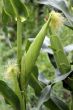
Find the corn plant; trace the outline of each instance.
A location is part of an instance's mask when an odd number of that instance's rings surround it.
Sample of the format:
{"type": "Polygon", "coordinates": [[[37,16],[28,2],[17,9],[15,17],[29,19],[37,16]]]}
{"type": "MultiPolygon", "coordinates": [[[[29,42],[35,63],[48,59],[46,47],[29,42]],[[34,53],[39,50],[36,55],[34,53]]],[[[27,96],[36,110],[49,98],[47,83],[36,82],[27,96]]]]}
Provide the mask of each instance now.
{"type": "Polygon", "coordinates": [[[67,54],[65,53],[68,53],[73,50],[73,45],[70,45],[66,47],[63,47],[62,42],[60,38],[56,33],[57,33],[59,27],[63,28],[62,27],[62,25],[64,25],[72,29],[73,29],[72,26],[73,18],[69,11],[65,1],[63,0],[41,0],[37,1],[37,3],[49,5],[59,10],[63,13],[64,17],[58,12],[54,11],[51,11],[47,19],[39,32],[36,36],[31,44],[27,47],[23,53],[22,50],[22,40],[23,26],[24,22],[28,21],[29,15],[29,9],[28,9],[26,4],[25,4],[19,0],[3,0],[3,7],[2,16],[3,28],[4,32],[7,32],[7,28],[6,27],[9,21],[12,20],[17,23],[17,40],[16,38],[17,44],[17,63],[12,65],[10,65],[3,78],[4,79],[0,79],[0,91],[4,97],[6,103],[12,106],[13,110],[27,110],[27,90],[29,89],[27,89],[29,85],[34,89],[35,93],[35,94],[38,98],[38,102],[37,105],[36,110],[41,110],[42,105],[43,105],[47,108],[44,109],[57,110],[73,110],[73,71],[71,67],[71,65],[68,59],[67,58],[67,54]],[[52,65],[53,65],[56,70],[58,70],[59,75],[54,79],[53,80],[49,80],[42,75],[43,74],[38,74],[38,69],[36,63],[38,57],[40,53],[41,48],[47,52],[52,65]],[[61,80],[63,84],[63,87],[71,92],[72,98],[72,103],[70,109],[67,104],[60,99],[55,95],[53,93],[53,88],[56,83],[60,82],[61,80]],[[46,39],[50,40],[50,45],[48,41],[48,46],[46,46],[46,44],[44,44],[43,44],[46,34],[49,33],[49,38],[46,39]],[[66,20],[66,22],[64,22],[63,18],[67,19],[66,20]],[[44,45],[45,45],[45,49],[44,46],[44,45]],[[47,47],[47,51],[46,49],[47,47]]]}

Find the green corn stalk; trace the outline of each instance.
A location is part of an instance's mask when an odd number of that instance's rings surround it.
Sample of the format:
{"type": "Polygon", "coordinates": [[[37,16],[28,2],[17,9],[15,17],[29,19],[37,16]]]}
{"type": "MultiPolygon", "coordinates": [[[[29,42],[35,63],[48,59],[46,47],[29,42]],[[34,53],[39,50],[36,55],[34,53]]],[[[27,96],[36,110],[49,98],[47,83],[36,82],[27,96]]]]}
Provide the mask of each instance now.
{"type": "Polygon", "coordinates": [[[23,26],[23,25],[20,19],[21,18],[17,18],[17,60],[19,68],[21,69],[21,64],[22,52],[22,32],[23,28],[22,30],[23,26]]]}
{"type": "Polygon", "coordinates": [[[70,71],[71,69],[71,67],[66,55],[63,49],[63,47],[59,37],[55,35],[52,35],[50,39],[51,40],[51,44],[54,54],[55,59],[58,67],[61,73],[64,74],[70,71]]]}

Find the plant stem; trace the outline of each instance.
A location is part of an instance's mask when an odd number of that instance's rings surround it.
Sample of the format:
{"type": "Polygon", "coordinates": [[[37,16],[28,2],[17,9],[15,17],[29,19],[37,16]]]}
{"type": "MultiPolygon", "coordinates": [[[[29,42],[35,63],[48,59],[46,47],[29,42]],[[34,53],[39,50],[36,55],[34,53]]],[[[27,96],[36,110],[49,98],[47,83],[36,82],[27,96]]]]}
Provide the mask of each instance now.
{"type": "Polygon", "coordinates": [[[21,64],[22,52],[22,27],[23,27],[22,23],[18,17],[17,19],[17,60],[19,68],[21,69],[21,64]]]}
{"type": "Polygon", "coordinates": [[[26,110],[26,106],[25,97],[23,95],[22,102],[22,107],[23,105],[22,110],[26,110]]]}
{"type": "MultiPolygon", "coordinates": [[[[21,65],[22,51],[22,31],[23,25],[19,17],[17,19],[17,62],[19,67],[20,73],[21,71],[21,65]]],[[[21,110],[26,110],[25,106],[24,97],[22,93],[22,99],[21,106],[21,110]]]]}
{"type": "Polygon", "coordinates": [[[21,103],[22,107],[21,110],[26,110],[26,102],[27,96],[25,95],[27,95],[26,91],[28,90],[26,88],[23,92],[22,90],[22,105],[21,103]]]}

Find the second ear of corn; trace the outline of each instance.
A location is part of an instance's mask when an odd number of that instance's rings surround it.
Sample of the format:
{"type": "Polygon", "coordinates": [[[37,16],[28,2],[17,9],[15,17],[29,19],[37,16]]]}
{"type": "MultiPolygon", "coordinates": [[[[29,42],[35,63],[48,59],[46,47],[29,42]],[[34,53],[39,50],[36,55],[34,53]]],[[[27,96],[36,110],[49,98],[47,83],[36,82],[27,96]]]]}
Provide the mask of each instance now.
{"type": "Polygon", "coordinates": [[[63,27],[64,22],[64,18],[60,13],[53,11],[50,13],[51,18],[49,19],[51,19],[49,25],[49,26],[51,30],[51,35],[50,39],[53,52],[54,52],[54,56],[58,67],[61,73],[64,74],[70,71],[71,69],[69,62],[65,53],[63,49],[63,47],[59,37],[56,35],[56,33],[60,28],[61,30],[62,25],[63,27]]]}
{"type": "MultiPolygon", "coordinates": [[[[56,30],[57,32],[60,28],[61,30],[62,25],[63,27],[64,19],[60,13],[57,13],[53,11],[52,13],[51,11],[51,20],[50,24],[51,32],[51,37],[50,38],[52,50],[53,50],[55,59],[57,66],[60,71],[62,75],[67,73],[71,71],[71,66],[69,61],[68,60],[63,48],[62,43],[60,39],[56,34],[56,30]]],[[[63,85],[65,88],[70,90],[73,91],[73,78],[72,77],[68,77],[63,81],[63,85]]]]}
{"type": "Polygon", "coordinates": [[[56,61],[56,63],[59,69],[62,74],[68,73],[71,69],[71,67],[66,55],[63,49],[63,46],[62,45],[59,37],[55,35],[52,35],[50,39],[51,41],[52,51],[53,49],[55,59],[56,61]]]}
{"type": "Polygon", "coordinates": [[[10,64],[7,68],[7,70],[4,75],[3,79],[6,83],[13,91],[18,97],[20,102],[21,110],[22,108],[22,99],[21,92],[19,86],[18,80],[19,70],[16,64],[10,64]]]}

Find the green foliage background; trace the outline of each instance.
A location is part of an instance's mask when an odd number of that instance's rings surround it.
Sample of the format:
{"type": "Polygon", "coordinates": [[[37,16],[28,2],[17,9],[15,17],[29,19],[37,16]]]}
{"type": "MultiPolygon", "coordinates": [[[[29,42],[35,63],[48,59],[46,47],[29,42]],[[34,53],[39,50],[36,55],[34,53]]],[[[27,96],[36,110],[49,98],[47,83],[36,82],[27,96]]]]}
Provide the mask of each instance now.
{"type": "MultiPolygon", "coordinates": [[[[8,29],[8,36],[6,36],[2,29],[1,13],[2,11],[2,0],[0,0],[0,80],[3,76],[3,74],[6,70],[7,65],[13,62],[13,60],[16,60],[16,32],[15,34],[16,28],[16,23],[12,21],[12,22],[9,23],[7,27],[8,29]]],[[[42,6],[42,9],[40,9],[40,6],[35,4],[36,3],[27,2],[29,3],[26,2],[27,5],[28,3],[29,10],[30,15],[28,19],[24,24],[23,40],[24,39],[26,39],[23,43],[23,50],[25,49],[25,45],[27,41],[27,37],[28,38],[31,37],[35,37],[35,36],[38,32],[42,25],[45,19],[48,15],[49,12],[47,7],[46,6],[42,6]]],[[[37,61],[37,65],[39,69],[39,72],[41,72],[46,76],[47,76],[48,79],[53,79],[55,77],[54,73],[54,69],[50,62],[48,58],[48,55],[41,52],[39,56],[37,61]]],[[[54,88],[55,92],[55,94],[56,94],[70,105],[71,101],[70,103],[70,95],[69,91],[64,90],[61,83],[58,84],[56,84],[54,88]],[[67,97],[67,101],[66,99],[67,97]]],[[[63,30],[61,30],[61,34],[60,36],[62,40],[64,46],[69,44],[72,43],[73,43],[73,31],[66,27],[63,27],[63,30]]],[[[29,106],[33,105],[32,106],[33,110],[35,110],[34,106],[35,107],[36,106],[37,98],[35,96],[33,89],[30,87],[28,88],[29,90],[28,94],[29,106]]],[[[3,110],[12,110],[11,106],[10,106],[6,104],[2,95],[0,95],[0,109],[3,110]]],[[[69,60],[71,60],[72,62],[73,58],[72,54],[71,52],[68,56],[69,60]]],[[[70,2],[69,4],[70,6],[70,10],[71,8],[70,2]]],[[[71,1],[67,1],[69,2],[71,1]]],[[[41,110],[43,110],[42,108],[41,110]]]]}

